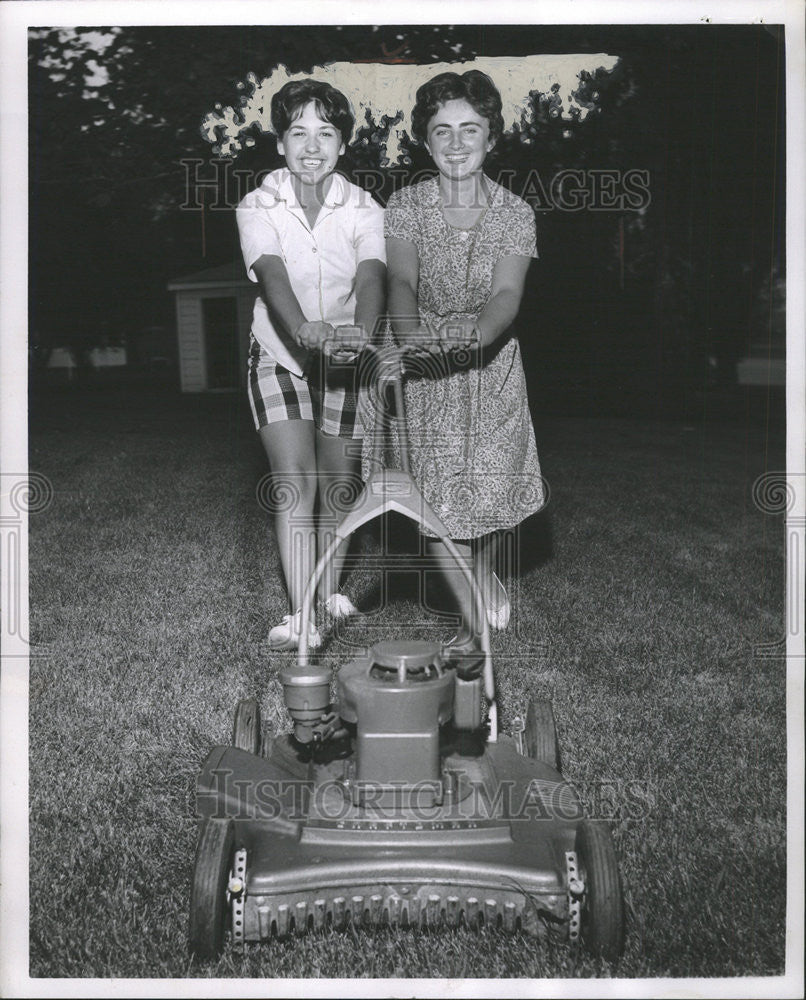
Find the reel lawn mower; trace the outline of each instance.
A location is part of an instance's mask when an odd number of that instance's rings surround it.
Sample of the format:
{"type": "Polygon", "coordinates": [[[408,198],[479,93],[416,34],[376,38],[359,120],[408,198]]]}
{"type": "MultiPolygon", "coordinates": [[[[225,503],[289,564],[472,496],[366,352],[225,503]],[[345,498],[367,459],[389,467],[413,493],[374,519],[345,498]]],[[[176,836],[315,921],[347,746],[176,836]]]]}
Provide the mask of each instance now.
{"type": "MultiPolygon", "coordinates": [[[[481,590],[443,525],[423,499],[409,472],[402,385],[404,353],[386,350],[377,375],[380,396],[393,389],[402,469],[374,471],[317,565],[306,590],[296,663],[279,671],[285,702],[293,723],[293,735],[263,736],[258,700],[241,700],[235,714],[233,745],[212,748],[197,779],[197,809],[201,818],[190,902],[189,942],[191,953],[202,960],[216,958],[229,935],[235,945],[348,925],[428,927],[491,926],[585,945],[592,954],[615,962],[623,948],[623,903],[619,872],[608,825],[585,817],[579,797],[563,776],[551,702],[531,700],[524,718],[510,721],[511,737],[499,731],[490,639],[481,590]],[[472,588],[481,632],[479,650],[470,652],[437,642],[391,639],[376,644],[338,670],[336,699],[331,701],[331,671],[310,662],[307,637],[317,587],[339,544],[361,526],[392,509],[440,537],[472,588]]],[[[383,415],[379,407],[374,447],[379,458],[383,415]]]]}

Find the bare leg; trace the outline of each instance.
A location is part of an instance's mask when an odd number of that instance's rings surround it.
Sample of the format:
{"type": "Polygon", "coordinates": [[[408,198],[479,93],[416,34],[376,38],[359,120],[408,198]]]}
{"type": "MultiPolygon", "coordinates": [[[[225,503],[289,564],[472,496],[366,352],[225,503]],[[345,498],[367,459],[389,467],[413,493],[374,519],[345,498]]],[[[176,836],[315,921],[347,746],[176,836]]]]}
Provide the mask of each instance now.
{"type": "Polygon", "coordinates": [[[269,461],[272,478],[271,498],[280,557],[292,613],[301,607],[305,589],[315,564],[316,541],[314,511],[317,487],[315,429],[312,421],[294,420],[271,424],[260,429],[260,437],[269,461]]]}
{"type": "Polygon", "coordinates": [[[502,605],[507,599],[506,591],[496,581],[493,576],[499,547],[499,536],[495,531],[478,539],[474,545],[474,565],[477,579],[479,582],[486,607],[494,611],[502,605]]]}
{"type": "MultiPolygon", "coordinates": [[[[334,532],[351,506],[356,494],[356,486],[359,481],[358,456],[351,453],[356,451],[349,440],[316,431],[316,456],[319,486],[319,504],[318,537],[320,558],[332,540],[334,532]]],[[[321,597],[325,600],[337,591],[349,545],[349,538],[340,545],[323,578],[320,587],[321,597]]]]}
{"type": "MultiPolygon", "coordinates": [[[[478,636],[481,631],[481,623],[476,622],[475,603],[471,589],[459,567],[442,542],[429,540],[428,544],[429,554],[437,564],[457,605],[461,618],[460,628],[457,637],[457,643],[462,643],[478,636]]],[[[457,542],[456,546],[468,566],[473,570],[473,559],[471,547],[465,543],[457,542]]]]}

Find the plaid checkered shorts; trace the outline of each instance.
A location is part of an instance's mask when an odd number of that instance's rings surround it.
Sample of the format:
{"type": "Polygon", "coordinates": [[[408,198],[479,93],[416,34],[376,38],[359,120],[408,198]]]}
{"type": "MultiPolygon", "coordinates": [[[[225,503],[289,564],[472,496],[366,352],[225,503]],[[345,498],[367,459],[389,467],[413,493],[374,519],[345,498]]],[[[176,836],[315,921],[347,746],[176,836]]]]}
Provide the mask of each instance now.
{"type": "Polygon", "coordinates": [[[349,439],[360,439],[364,433],[361,421],[357,416],[358,404],[358,377],[356,365],[329,365],[327,371],[317,362],[323,357],[317,352],[311,352],[311,363],[307,366],[303,377],[297,376],[278,363],[263,350],[255,339],[251,338],[248,365],[248,395],[256,429],[277,422],[296,420],[312,420],[323,433],[349,439]]]}

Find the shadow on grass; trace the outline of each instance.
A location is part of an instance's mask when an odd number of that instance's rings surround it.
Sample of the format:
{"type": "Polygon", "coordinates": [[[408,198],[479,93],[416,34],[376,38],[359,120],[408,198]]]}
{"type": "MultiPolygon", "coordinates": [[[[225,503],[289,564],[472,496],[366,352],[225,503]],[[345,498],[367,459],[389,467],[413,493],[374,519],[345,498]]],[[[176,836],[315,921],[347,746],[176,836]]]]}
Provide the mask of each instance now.
{"type": "MultiPolygon", "coordinates": [[[[398,603],[419,606],[438,615],[453,615],[453,601],[442,574],[429,557],[424,537],[420,535],[417,526],[400,515],[392,514],[363,526],[354,536],[346,565],[345,588],[360,605],[364,613],[378,613],[383,607],[398,603]]],[[[504,584],[521,579],[552,560],[554,552],[551,511],[544,509],[501,535],[496,571],[504,584]]]]}
{"type": "Polygon", "coordinates": [[[517,528],[518,550],[518,567],[520,576],[524,576],[532,571],[540,568],[553,559],[554,555],[554,537],[551,508],[547,506],[521,523],[517,528]]]}

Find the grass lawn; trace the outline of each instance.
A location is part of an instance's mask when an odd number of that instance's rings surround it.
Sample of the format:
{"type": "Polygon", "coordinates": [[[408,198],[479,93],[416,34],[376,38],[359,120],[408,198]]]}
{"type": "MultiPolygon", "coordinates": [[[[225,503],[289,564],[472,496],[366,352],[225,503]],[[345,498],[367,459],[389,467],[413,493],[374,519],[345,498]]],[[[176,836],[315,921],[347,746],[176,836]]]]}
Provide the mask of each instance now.
{"type": "MultiPolygon", "coordinates": [[[[503,729],[532,693],[553,698],[566,776],[577,784],[592,810],[611,819],[628,904],[626,954],[616,970],[553,946],[492,930],[333,932],[227,952],[216,965],[190,964],[186,947],[187,908],[196,835],[193,795],[196,772],[211,745],[230,741],[233,709],[240,698],[259,692],[265,719],[276,729],[288,728],[276,673],[284,661],[268,652],[267,631],[285,609],[273,539],[254,493],[265,463],[241,396],[180,397],[121,389],[62,390],[32,395],[30,466],[53,481],[54,502],[30,521],[30,618],[35,654],[30,666],[30,975],[46,977],[628,977],[769,975],[783,973],[786,872],[785,663],[754,650],[783,636],[783,524],[753,505],[751,487],[760,473],[784,468],[783,427],[752,410],[713,414],[709,402],[687,422],[542,416],[536,422],[539,452],[552,495],[548,509],[524,527],[514,626],[493,638],[503,729]]],[[[397,630],[423,617],[404,578],[381,609],[374,572],[357,568],[346,588],[373,616],[363,626],[397,630]]],[[[325,663],[343,663],[360,629],[328,644],[325,663]]]]}

